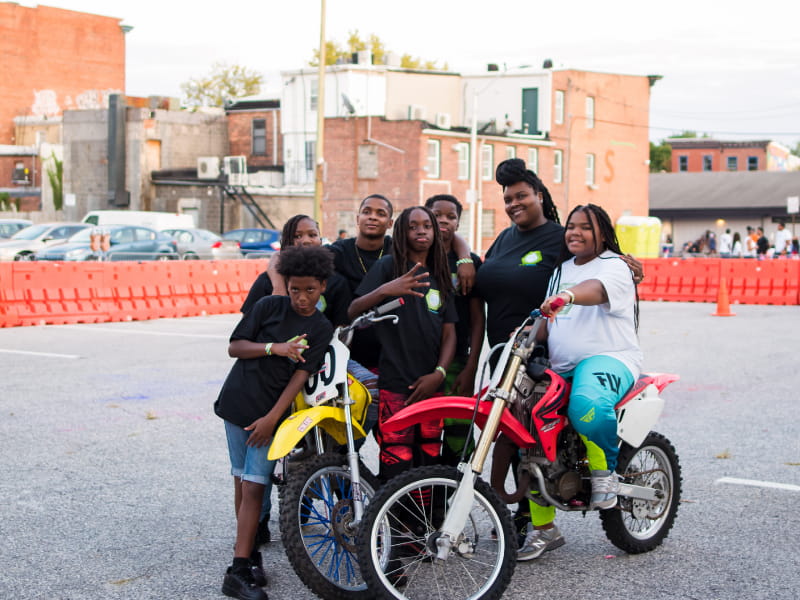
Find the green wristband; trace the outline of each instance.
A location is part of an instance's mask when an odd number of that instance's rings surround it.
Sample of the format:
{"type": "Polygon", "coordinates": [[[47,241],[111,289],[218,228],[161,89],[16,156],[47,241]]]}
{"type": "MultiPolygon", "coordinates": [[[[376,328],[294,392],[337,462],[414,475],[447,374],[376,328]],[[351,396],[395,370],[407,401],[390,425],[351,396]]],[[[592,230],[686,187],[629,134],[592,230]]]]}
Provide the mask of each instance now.
{"type": "Polygon", "coordinates": [[[446,379],[447,375],[446,369],[445,368],[441,366],[437,366],[434,370],[440,372],[445,379],[446,379]]]}

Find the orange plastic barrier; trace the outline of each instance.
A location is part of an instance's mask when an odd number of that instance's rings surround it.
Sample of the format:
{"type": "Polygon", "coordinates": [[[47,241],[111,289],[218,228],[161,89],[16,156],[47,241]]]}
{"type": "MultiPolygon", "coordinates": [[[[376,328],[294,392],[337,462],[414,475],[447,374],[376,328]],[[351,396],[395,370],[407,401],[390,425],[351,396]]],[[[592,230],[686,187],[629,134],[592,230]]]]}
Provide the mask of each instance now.
{"type": "Polygon", "coordinates": [[[720,282],[723,277],[728,282],[730,303],[755,304],[800,305],[800,260],[784,258],[763,260],[749,259],[664,258],[660,259],[642,259],[646,278],[639,286],[639,298],[645,300],[716,302],[718,295],[720,282]]]}
{"type": "MultiPolygon", "coordinates": [[[[76,323],[164,318],[238,312],[252,284],[267,265],[267,260],[241,260],[229,261],[99,262],[62,263],[52,261],[0,263],[0,327],[26,325],[76,323]]],[[[714,302],[718,300],[720,280],[724,278],[728,284],[730,304],[800,304],[800,260],[782,258],[759,261],[752,259],[665,259],[643,259],[645,278],[639,287],[639,297],[643,300],[714,302]]]]}

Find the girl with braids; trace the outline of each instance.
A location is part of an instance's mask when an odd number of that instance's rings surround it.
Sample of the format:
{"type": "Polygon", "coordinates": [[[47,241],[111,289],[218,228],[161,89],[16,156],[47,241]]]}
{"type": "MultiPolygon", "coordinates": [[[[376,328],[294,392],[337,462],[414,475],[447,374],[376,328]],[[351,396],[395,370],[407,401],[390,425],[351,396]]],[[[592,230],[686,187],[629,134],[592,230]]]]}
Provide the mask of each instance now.
{"type": "MultiPolygon", "coordinates": [[[[351,300],[351,295],[346,280],[340,275],[335,272],[328,282],[327,287],[319,302],[318,308],[331,322],[335,326],[348,324],[347,309],[351,300]]],[[[293,246],[322,246],[322,240],[318,226],[315,220],[305,214],[299,214],[288,219],[283,228],[280,243],[283,249],[293,246]]],[[[277,260],[274,269],[266,271],[258,276],[253,284],[241,309],[242,314],[247,312],[259,298],[275,294],[286,295],[286,286],[277,270],[277,260]],[[275,280],[280,277],[280,281],[275,280]]]]}
{"type": "MultiPolygon", "coordinates": [[[[565,230],[559,223],[559,215],[547,188],[536,174],[528,169],[523,159],[513,158],[500,162],[496,169],[496,180],[502,187],[506,213],[513,224],[501,232],[487,252],[484,263],[477,272],[476,289],[487,305],[487,336],[490,346],[506,342],[513,331],[545,298],[550,277],[558,264],[565,230]]],[[[529,514],[529,501],[521,500],[516,512],[514,523],[523,535],[531,520],[529,514]]],[[[641,264],[631,257],[623,257],[629,264],[634,280],[642,277],[641,264]]],[[[515,473],[518,460],[512,462],[515,473]]],[[[524,535],[520,536],[519,543],[524,541],[524,535]]]]}
{"type": "MultiPolygon", "coordinates": [[[[611,509],[617,503],[618,479],[614,473],[618,454],[617,423],[614,407],[640,374],[642,355],[637,338],[638,320],[638,295],[628,266],[624,260],[612,223],[607,213],[599,206],[588,204],[574,208],[567,220],[560,262],[549,283],[548,296],[541,305],[542,312],[551,317],[546,333],[552,370],[572,381],[568,410],[569,420],[586,444],[592,487],[590,509],[611,509]],[[565,302],[561,305],[552,305],[557,298],[565,302]]],[[[529,531],[518,560],[529,560],[564,544],[564,538],[554,524],[555,508],[530,504],[534,529],[529,531]]]]}
{"type": "Polygon", "coordinates": [[[386,480],[413,466],[438,463],[442,421],[425,423],[396,432],[385,432],[381,424],[405,406],[436,395],[441,391],[449,365],[454,356],[456,335],[454,324],[457,319],[453,301],[454,294],[448,262],[434,215],[427,207],[412,207],[404,210],[396,219],[392,237],[392,254],[380,259],[367,273],[356,291],[356,298],[349,307],[350,318],[397,297],[403,297],[406,303],[395,311],[400,319],[398,324],[379,323],[374,326],[381,346],[378,381],[379,391],[379,418],[376,438],[380,447],[380,477],[386,480]]]}

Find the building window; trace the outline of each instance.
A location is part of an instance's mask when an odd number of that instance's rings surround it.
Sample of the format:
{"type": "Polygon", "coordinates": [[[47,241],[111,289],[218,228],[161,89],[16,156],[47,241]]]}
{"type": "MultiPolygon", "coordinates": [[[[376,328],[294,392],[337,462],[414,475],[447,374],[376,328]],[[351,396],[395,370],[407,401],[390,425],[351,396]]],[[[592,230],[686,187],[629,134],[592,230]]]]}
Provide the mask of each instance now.
{"type": "Polygon", "coordinates": [[[748,171],[756,171],[759,169],[758,158],[757,156],[749,156],[748,159],[748,171]]]}
{"type": "Polygon", "coordinates": [[[428,177],[435,178],[440,178],[440,140],[427,140],[427,152],[426,169],[428,177]]]}
{"type": "Polygon", "coordinates": [[[555,124],[564,124],[564,107],[565,95],[564,91],[560,90],[555,90],[555,96],[554,119],[555,124]]]}
{"type": "Polygon", "coordinates": [[[254,119],[252,122],[252,130],[251,134],[252,142],[252,149],[251,151],[253,155],[266,155],[266,119],[254,119]]]}
{"type": "Polygon", "coordinates": [[[460,180],[467,180],[470,176],[470,146],[465,143],[460,143],[456,145],[457,159],[457,178],[460,180]]]}
{"type": "Polygon", "coordinates": [[[585,102],[586,116],[586,124],[587,128],[594,128],[595,124],[595,101],[593,97],[587,97],[585,102]]]}
{"type": "Polygon", "coordinates": [[[483,209],[481,216],[481,237],[494,239],[496,237],[495,228],[495,218],[496,214],[494,210],[488,209],[483,209]]]}
{"type": "Polygon", "coordinates": [[[678,170],[681,172],[687,172],[688,170],[688,156],[686,155],[681,155],[678,157],[678,161],[679,165],[678,170]]]}
{"type": "Polygon", "coordinates": [[[528,169],[538,174],[538,148],[528,148],[528,158],[527,165],[528,169]]]}
{"type": "Polygon", "coordinates": [[[703,171],[712,171],[713,169],[713,164],[712,155],[703,155],[703,171]]]}
{"type": "Polygon", "coordinates": [[[512,146],[507,146],[506,149],[506,159],[509,159],[516,158],[516,147],[512,146]]]}
{"type": "Polygon", "coordinates": [[[493,145],[483,145],[481,148],[481,178],[485,181],[492,181],[494,174],[494,170],[493,145]]]}
{"type": "Polygon", "coordinates": [[[318,107],[318,92],[319,88],[318,83],[318,79],[315,78],[310,80],[309,105],[309,111],[316,111],[318,107]]]}
{"type": "Polygon", "coordinates": [[[730,171],[737,171],[738,169],[738,157],[733,156],[729,156],[728,158],[727,156],[727,170],[730,171]]]}
{"type": "Polygon", "coordinates": [[[553,179],[554,183],[561,183],[563,178],[562,168],[563,164],[563,150],[554,150],[554,166],[553,179]]]}
{"type": "Polygon", "coordinates": [[[595,183],[595,155],[591,153],[586,154],[585,169],[585,179],[586,185],[592,187],[595,183]]]}
{"type": "Polygon", "coordinates": [[[315,151],[316,141],[305,141],[305,167],[306,171],[314,172],[315,155],[315,151]]]}

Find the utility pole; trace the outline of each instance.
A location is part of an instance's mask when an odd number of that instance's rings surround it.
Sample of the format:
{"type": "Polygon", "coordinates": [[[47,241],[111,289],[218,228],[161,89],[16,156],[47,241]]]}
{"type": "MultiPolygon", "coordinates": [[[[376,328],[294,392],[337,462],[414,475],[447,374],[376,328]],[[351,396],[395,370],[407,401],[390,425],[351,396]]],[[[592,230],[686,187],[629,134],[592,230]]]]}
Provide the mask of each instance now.
{"type": "Polygon", "coordinates": [[[323,233],[323,213],[322,209],[323,189],[324,163],[323,149],[324,143],[324,121],[325,113],[324,88],[326,64],[326,38],[325,33],[326,11],[326,0],[321,0],[320,48],[319,53],[318,84],[317,113],[317,131],[315,149],[315,189],[314,216],[319,226],[320,232],[323,233]]]}

